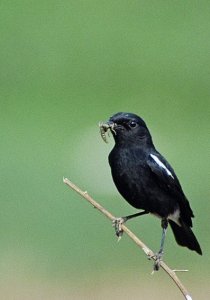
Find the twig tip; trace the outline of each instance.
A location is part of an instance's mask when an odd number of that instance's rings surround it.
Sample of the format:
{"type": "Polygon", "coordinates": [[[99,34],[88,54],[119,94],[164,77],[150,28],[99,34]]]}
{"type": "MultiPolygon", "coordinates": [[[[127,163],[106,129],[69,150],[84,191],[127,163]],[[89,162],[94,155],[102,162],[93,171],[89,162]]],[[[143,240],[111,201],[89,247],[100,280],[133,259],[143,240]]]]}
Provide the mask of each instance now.
{"type": "Polygon", "coordinates": [[[176,272],[188,272],[190,270],[184,269],[174,269],[171,271],[176,272]]]}
{"type": "Polygon", "coordinates": [[[63,182],[66,183],[66,181],[67,177],[66,179],[63,175],[63,182]]]}
{"type": "Polygon", "coordinates": [[[188,300],[192,300],[192,297],[190,295],[186,295],[186,299],[188,300]]]}

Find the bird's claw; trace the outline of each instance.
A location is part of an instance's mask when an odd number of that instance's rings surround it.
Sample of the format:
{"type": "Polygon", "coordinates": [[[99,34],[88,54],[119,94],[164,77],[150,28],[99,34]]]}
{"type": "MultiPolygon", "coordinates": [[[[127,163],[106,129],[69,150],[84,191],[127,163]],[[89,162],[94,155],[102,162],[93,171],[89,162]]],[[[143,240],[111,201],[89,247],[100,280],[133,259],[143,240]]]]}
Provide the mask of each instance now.
{"type": "Polygon", "coordinates": [[[160,267],[161,262],[162,260],[163,252],[158,252],[156,256],[155,261],[153,268],[153,271],[158,271],[160,267]]]}
{"type": "Polygon", "coordinates": [[[114,227],[116,236],[118,237],[118,241],[120,240],[123,234],[122,224],[125,223],[125,219],[122,217],[118,218],[117,218],[113,220],[112,225],[114,227]]]}

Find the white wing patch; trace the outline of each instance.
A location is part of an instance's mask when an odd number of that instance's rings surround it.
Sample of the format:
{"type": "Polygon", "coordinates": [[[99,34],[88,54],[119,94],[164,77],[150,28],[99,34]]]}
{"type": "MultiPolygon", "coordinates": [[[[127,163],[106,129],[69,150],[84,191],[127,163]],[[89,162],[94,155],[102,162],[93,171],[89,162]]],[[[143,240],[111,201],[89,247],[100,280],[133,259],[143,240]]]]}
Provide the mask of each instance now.
{"type": "Polygon", "coordinates": [[[168,175],[174,179],[173,175],[172,174],[167,168],[159,159],[158,157],[152,154],[150,154],[150,155],[153,159],[159,166],[160,167],[162,168],[166,171],[168,175]]]}
{"type": "Polygon", "coordinates": [[[176,209],[173,213],[168,216],[168,220],[169,219],[173,221],[178,225],[181,226],[179,219],[180,219],[180,209],[176,209]]]}

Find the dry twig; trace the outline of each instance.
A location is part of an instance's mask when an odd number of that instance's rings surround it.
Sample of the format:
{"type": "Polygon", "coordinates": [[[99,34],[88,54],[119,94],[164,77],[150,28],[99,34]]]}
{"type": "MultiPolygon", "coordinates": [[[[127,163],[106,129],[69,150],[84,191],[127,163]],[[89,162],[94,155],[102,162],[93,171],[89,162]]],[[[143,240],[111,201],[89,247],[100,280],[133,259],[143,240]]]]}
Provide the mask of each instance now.
{"type": "MultiPolygon", "coordinates": [[[[63,182],[79,194],[84,198],[103,214],[109,219],[112,221],[116,219],[112,214],[103,207],[97,202],[85,191],[83,191],[68,179],[67,178],[63,178],[63,182]]],[[[175,273],[175,269],[174,271],[170,268],[163,261],[160,262],[160,267],[170,276],[177,286],[185,298],[187,300],[192,300],[192,299],[184,285],[181,282],[175,273]]],[[[123,224],[122,225],[122,229],[130,238],[132,240],[136,243],[137,246],[141,248],[148,257],[149,259],[156,260],[156,257],[152,250],[151,250],[131,231],[123,224]]]]}

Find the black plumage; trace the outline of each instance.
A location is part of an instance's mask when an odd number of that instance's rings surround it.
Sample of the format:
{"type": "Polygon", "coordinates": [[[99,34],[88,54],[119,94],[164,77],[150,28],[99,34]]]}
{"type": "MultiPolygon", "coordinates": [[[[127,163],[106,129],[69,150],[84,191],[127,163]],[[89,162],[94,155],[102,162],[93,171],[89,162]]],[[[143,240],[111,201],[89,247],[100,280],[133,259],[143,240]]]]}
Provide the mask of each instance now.
{"type": "MultiPolygon", "coordinates": [[[[156,150],[150,133],[143,119],[136,115],[131,113],[121,113],[113,115],[108,122],[100,124],[103,135],[108,129],[112,132],[115,142],[115,144],[109,156],[109,162],[111,169],[113,180],[118,190],[128,203],[137,209],[142,209],[146,213],[151,213],[162,219],[163,235],[160,252],[158,253],[162,255],[165,232],[168,222],[171,226],[176,240],[179,245],[185,246],[192,250],[196,251],[198,254],[202,254],[200,246],[191,228],[192,224],[193,213],[189,203],[183,191],[179,181],[173,169],[164,157],[156,150]]],[[[124,221],[132,217],[125,218],[124,221]]]]}

